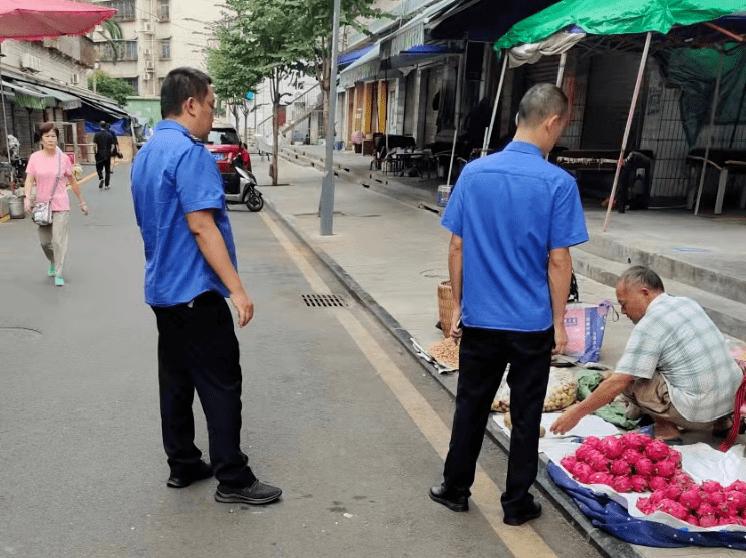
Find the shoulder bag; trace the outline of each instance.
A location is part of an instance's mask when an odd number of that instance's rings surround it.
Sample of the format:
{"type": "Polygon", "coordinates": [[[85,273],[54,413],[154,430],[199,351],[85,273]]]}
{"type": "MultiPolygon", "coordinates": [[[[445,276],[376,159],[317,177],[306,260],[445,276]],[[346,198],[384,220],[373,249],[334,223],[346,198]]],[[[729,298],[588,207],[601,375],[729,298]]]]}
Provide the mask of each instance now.
{"type": "Polygon", "coordinates": [[[61,173],[61,157],[58,152],[58,170],[53,189],[50,198],[45,202],[40,202],[35,204],[32,210],[31,218],[34,223],[40,226],[47,226],[52,224],[53,217],[51,207],[51,203],[54,197],[59,181],[61,173]]]}

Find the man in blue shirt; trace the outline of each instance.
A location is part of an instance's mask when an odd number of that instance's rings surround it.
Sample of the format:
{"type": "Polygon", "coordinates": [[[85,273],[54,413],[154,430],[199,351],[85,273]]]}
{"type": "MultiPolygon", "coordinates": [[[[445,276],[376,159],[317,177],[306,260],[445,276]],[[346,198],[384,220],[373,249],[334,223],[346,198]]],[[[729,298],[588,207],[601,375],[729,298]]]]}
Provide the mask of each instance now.
{"type": "Polygon", "coordinates": [[[502,152],[471,162],[460,176],[441,222],[452,234],[449,250],[449,268],[454,306],[450,336],[461,339],[458,388],[451,441],[444,469],[444,483],[430,489],[430,498],[454,511],[467,511],[470,492],[492,402],[508,364],[507,381],[511,389],[510,411],[513,424],[506,487],[501,499],[506,525],[520,525],[541,515],[541,507],[528,492],[537,475],[540,424],[552,353],[563,353],[568,343],[563,318],[569,292],[572,268],[569,247],[587,241],[588,237],[577,187],[572,176],[543,159],[561,135],[570,115],[566,95],[550,83],[533,86],[520,101],[515,138],[502,152]]]}
{"type": "Polygon", "coordinates": [[[145,258],[145,299],[156,315],[158,331],[159,385],[163,441],[171,472],[167,486],[181,488],[215,475],[219,482],[215,496],[219,502],[263,504],[278,500],[281,489],[259,482],[248,465],[248,458],[240,449],[242,375],[239,360],[239,350],[231,312],[225,300],[229,296],[237,311],[239,326],[244,327],[253,317],[254,308],[243,287],[237,271],[234,242],[225,204],[222,178],[216,164],[202,143],[212,128],[215,99],[209,76],[195,69],[184,67],[172,70],[165,79],[161,91],[161,111],[164,119],[157,125],[155,133],[135,157],[131,172],[132,188],[136,217],[144,242],[145,258]],[[195,388],[199,395],[208,425],[211,467],[201,459],[202,453],[194,444],[194,419],[192,410],[195,388]]]}

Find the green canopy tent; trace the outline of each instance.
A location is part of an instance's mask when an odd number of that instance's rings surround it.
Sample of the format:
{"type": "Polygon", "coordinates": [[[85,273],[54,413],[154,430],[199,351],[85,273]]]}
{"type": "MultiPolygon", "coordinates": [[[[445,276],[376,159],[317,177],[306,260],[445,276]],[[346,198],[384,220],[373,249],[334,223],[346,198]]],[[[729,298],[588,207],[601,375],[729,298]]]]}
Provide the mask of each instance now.
{"type": "MultiPolygon", "coordinates": [[[[653,33],[668,34],[675,26],[687,26],[708,22],[742,11],[744,7],[743,0],[628,0],[621,2],[610,0],[564,0],[514,25],[494,46],[495,51],[512,48],[518,45],[543,41],[559,31],[575,26],[589,35],[620,35],[625,36],[645,33],[645,40],[640,65],[625,130],[604,226],[604,232],[607,227],[617,188],[630,130],[653,33]]],[[[717,29],[716,24],[707,24],[717,29]]]]}

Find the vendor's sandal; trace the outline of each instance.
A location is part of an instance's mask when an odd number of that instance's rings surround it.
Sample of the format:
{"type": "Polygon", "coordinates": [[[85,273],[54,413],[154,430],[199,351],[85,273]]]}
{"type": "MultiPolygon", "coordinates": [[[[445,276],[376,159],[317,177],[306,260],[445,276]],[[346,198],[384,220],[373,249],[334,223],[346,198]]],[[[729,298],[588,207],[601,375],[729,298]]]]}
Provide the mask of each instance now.
{"type": "Polygon", "coordinates": [[[713,437],[720,438],[724,438],[728,436],[733,427],[733,420],[729,418],[727,421],[717,421],[712,431],[713,437]]]}

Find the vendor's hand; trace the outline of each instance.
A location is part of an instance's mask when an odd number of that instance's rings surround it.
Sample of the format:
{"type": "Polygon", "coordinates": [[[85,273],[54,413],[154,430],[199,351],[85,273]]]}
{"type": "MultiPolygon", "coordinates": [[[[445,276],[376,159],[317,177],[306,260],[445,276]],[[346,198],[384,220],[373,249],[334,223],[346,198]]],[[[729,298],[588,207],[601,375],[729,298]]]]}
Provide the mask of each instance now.
{"type": "Polygon", "coordinates": [[[552,355],[564,354],[567,348],[568,340],[568,336],[564,326],[564,322],[559,324],[555,324],[554,331],[554,346],[552,350],[552,355]]]}
{"type": "Polygon", "coordinates": [[[238,313],[238,324],[241,328],[248,324],[253,317],[254,311],[254,306],[252,301],[251,301],[243,290],[239,293],[231,294],[231,300],[238,313]]]}
{"type": "Polygon", "coordinates": [[[446,336],[451,337],[455,339],[461,339],[463,331],[459,326],[461,318],[461,308],[454,308],[452,313],[451,324],[450,328],[446,336]]]}
{"type": "Polygon", "coordinates": [[[550,427],[550,432],[559,435],[564,435],[575,427],[584,416],[579,410],[577,405],[572,405],[565,410],[555,421],[550,427]]]}

